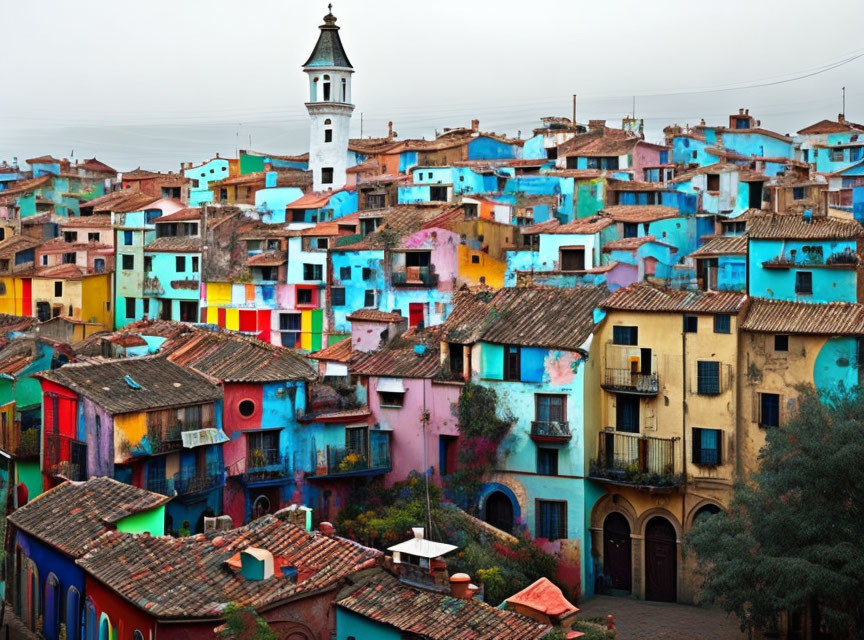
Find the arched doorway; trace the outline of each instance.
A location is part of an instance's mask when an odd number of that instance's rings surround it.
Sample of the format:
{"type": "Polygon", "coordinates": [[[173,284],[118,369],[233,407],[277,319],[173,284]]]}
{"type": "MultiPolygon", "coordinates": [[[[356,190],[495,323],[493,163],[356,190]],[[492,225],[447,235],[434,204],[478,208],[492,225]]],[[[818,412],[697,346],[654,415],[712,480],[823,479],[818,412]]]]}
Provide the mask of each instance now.
{"type": "Polygon", "coordinates": [[[509,497],[500,491],[494,491],[488,496],[485,506],[485,521],[491,525],[499,529],[508,533],[512,532],[514,524],[514,514],[513,505],[509,497]]]}
{"type": "Polygon", "coordinates": [[[646,589],[645,596],[646,600],[670,602],[675,602],[677,598],[677,556],[676,533],[671,523],[665,518],[658,516],[648,521],[645,532],[645,579],[646,589]]]}
{"type": "Polygon", "coordinates": [[[604,573],[608,578],[612,589],[630,592],[632,588],[632,565],[631,542],[631,529],[625,516],[617,512],[611,512],[606,518],[603,525],[603,545],[604,573]]]}

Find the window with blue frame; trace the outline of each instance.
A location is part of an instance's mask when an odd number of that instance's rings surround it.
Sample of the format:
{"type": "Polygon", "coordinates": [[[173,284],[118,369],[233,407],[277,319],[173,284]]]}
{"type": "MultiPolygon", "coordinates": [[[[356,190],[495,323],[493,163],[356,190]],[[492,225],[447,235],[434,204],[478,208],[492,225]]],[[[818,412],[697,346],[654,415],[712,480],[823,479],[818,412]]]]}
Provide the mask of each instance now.
{"type": "Polygon", "coordinates": [[[721,450],[722,442],[722,431],[718,429],[693,428],[692,445],[692,460],[693,464],[710,466],[722,464],[722,454],[721,450]]]}
{"type": "Polygon", "coordinates": [[[726,314],[719,314],[714,316],[714,333],[722,333],[727,334],[731,332],[731,316],[726,314]]]}
{"type": "Polygon", "coordinates": [[[129,230],[125,230],[124,233],[124,245],[129,246],[133,244],[133,231],[129,230]]]}
{"type": "Polygon", "coordinates": [[[536,502],[536,516],[535,537],[540,538],[544,538],[550,541],[567,538],[566,509],[567,505],[566,501],[550,500],[538,500],[536,502]]]}
{"type": "Polygon", "coordinates": [[[551,448],[537,447],[537,473],[543,475],[558,476],[558,470],[559,450],[555,448],[551,448]]]}
{"type": "Polygon", "coordinates": [[[706,395],[715,395],[720,393],[720,363],[716,361],[701,361],[697,363],[697,390],[699,394],[706,395]]]}
{"type": "Polygon", "coordinates": [[[85,640],[97,640],[97,616],[95,604],[92,599],[88,597],[86,606],[85,621],[85,640]]]}
{"type": "Polygon", "coordinates": [[[74,587],[70,587],[67,591],[65,613],[66,637],[72,639],[79,639],[81,636],[80,592],[74,587]]]}

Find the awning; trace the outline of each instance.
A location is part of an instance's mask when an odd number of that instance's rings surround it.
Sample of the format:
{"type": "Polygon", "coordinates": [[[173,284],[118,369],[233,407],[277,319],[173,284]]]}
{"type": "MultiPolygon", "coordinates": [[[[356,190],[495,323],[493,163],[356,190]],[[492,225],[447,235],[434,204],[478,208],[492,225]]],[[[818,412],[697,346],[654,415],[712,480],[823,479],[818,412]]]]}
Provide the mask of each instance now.
{"type": "Polygon", "coordinates": [[[221,430],[213,428],[192,431],[186,431],[181,433],[183,448],[192,448],[205,445],[223,443],[229,440],[228,436],[221,430]]]}
{"type": "Polygon", "coordinates": [[[377,384],[377,392],[404,393],[405,389],[401,378],[395,378],[379,377],[377,384]]]}
{"type": "Polygon", "coordinates": [[[346,364],[327,361],[325,367],[324,376],[343,377],[348,377],[348,367],[346,364]]]}

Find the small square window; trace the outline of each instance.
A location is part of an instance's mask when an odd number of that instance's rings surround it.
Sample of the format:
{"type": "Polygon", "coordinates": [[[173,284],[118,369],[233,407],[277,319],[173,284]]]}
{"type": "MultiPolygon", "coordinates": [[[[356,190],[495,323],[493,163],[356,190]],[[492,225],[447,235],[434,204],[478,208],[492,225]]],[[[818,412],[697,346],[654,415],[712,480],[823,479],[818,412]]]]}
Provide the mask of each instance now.
{"type": "Polygon", "coordinates": [[[334,177],[334,169],[331,167],[323,167],[321,170],[321,184],[332,184],[334,177]]]}
{"type": "Polygon", "coordinates": [[[471,258],[471,263],[474,264],[480,264],[480,256],[478,255],[472,255],[471,258]]]}
{"type": "Polygon", "coordinates": [[[302,288],[304,289],[297,289],[297,305],[307,305],[312,304],[312,291],[309,289],[302,288]]]}
{"type": "Polygon", "coordinates": [[[176,272],[181,273],[185,272],[185,262],[186,264],[185,256],[176,256],[175,261],[175,268],[176,272]]]}
{"type": "Polygon", "coordinates": [[[62,281],[55,281],[54,284],[54,296],[57,297],[61,297],[63,294],[63,285],[62,281]]]}
{"type": "Polygon", "coordinates": [[[322,271],[323,273],[322,265],[318,264],[303,264],[303,279],[308,281],[321,280],[322,278],[322,271]]]}
{"type": "Polygon", "coordinates": [[[698,333],[698,316],[693,316],[685,315],[683,319],[683,329],[685,333],[698,333]]]}
{"type": "Polygon", "coordinates": [[[93,233],[88,233],[88,242],[92,242],[96,243],[100,242],[100,234],[97,232],[93,233]]]}
{"type": "Polygon", "coordinates": [[[364,308],[376,308],[376,290],[366,290],[364,296],[364,308]]]}
{"type": "Polygon", "coordinates": [[[351,279],[351,267],[340,267],[340,280],[345,281],[351,279]]]}
{"type": "Polygon", "coordinates": [[[774,351],[781,352],[788,352],[789,348],[789,335],[774,335],[774,351]]]}
{"type": "Polygon", "coordinates": [[[537,452],[537,473],[541,475],[546,475],[557,476],[558,472],[559,450],[555,448],[548,448],[538,447],[537,452]]]}
{"type": "Polygon", "coordinates": [[[345,294],[345,287],[331,287],[331,306],[344,306],[346,297],[345,294]]]}
{"type": "Polygon", "coordinates": [[[613,326],[613,344],[622,345],[634,346],[638,345],[638,327],[634,326],[613,326]]]}
{"type": "Polygon", "coordinates": [[[404,403],[404,392],[388,392],[380,391],[378,392],[380,404],[383,407],[402,407],[404,403]]]}
{"type": "Polygon", "coordinates": [[[372,278],[373,276],[373,270],[370,268],[364,267],[361,274],[363,280],[368,280],[372,278]]]}
{"type": "Polygon", "coordinates": [[[122,270],[134,270],[134,255],[123,254],[122,257],[122,270]]]}
{"type": "Polygon", "coordinates": [[[714,333],[723,333],[727,334],[731,332],[731,316],[724,314],[714,315],[714,333]]]}
{"type": "Polygon", "coordinates": [[[812,294],[812,272],[802,271],[796,272],[795,292],[799,294],[812,294]]]}

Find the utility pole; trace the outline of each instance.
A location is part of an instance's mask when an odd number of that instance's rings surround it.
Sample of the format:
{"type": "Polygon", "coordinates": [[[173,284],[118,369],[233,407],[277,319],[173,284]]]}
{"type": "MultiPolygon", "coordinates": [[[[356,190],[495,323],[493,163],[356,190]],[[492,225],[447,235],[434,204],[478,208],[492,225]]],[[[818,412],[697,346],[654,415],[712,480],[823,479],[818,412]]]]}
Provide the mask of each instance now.
{"type": "Polygon", "coordinates": [[[844,85],[842,88],[842,112],[841,112],[844,119],[845,119],[845,114],[846,108],[845,110],[846,98],[846,89],[844,85]]]}
{"type": "Polygon", "coordinates": [[[634,95],[632,98],[632,118],[635,120],[636,97],[635,95],[634,95]]]}
{"type": "Polygon", "coordinates": [[[363,114],[361,111],[360,116],[360,137],[362,140],[363,136],[363,114]]]}
{"type": "Polygon", "coordinates": [[[572,96],[573,100],[572,111],[572,122],[575,126],[576,122],[576,106],[577,94],[573,94],[572,96]]]}

